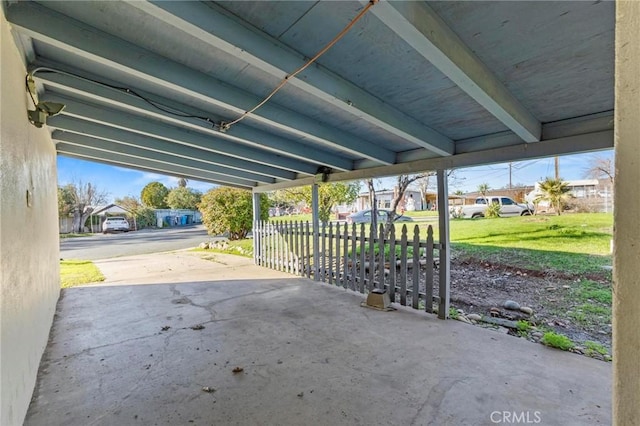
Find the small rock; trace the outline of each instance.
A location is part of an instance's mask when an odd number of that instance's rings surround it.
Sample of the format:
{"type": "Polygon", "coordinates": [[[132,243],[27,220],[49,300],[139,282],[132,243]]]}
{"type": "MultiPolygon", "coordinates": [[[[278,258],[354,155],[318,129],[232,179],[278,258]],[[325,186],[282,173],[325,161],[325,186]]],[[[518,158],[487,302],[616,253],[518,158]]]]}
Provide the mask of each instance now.
{"type": "Polygon", "coordinates": [[[604,355],[603,358],[603,360],[608,362],[612,360],[612,357],[609,355],[604,355]]]}
{"type": "Polygon", "coordinates": [[[541,332],[536,331],[531,334],[532,337],[539,339],[543,337],[543,333],[541,332]]]}
{"type": "Polygon", "coordinates": [[[193,330],[201,330],[205,328],[202,324],[199,324],[189,327],[193,330]]]}
{"type": "Polygon", "coordinates": [[[471,324],[471,321],[464,315],[459,314],[457,318],[455,318],[459,321],[464,322],[470,324],[471,324]]]}
{"type": "Polygon", "coordinates": [[[163,331],[166,331],[170,329],[172,327],[168,326],[165,326],[161,327],[162,332],[163,331]]]}
{"type": "Polygon", "coordinates": [[[216,391],[217,390],[213,388],[208,386],[204,386],[203,388],[202,386],[202,391],[209,393],[212,393],[216,391]]]}
{"type": "Polygon", "coordinates": [[[509,332],[509,328],[505,327],[499,326],[497,330],[498,331],[501,333],[506,334],[510,333],[509,332]]]}
{"type": "Polygon", "coordinates": [[[531,315],[533,314],[533,309],[529,307],[523,306],[525,307],[520,307],[520,311],[526,314],[531,315]]]}
{"type": "Polygon", "coordinates": [[[201,249],[209,249],[209,244],[205,242],[201,243],[200,243],[198,247],[201,249]]]}
{"type": "Polygon", "coordinates": [[[585,348],[579,346],[575,346],[571,351],[579,354],[584,354],[584,352],[585,348]]]}
{"type": "Polygon", "coordinates": [[[490,315],[493,317],[499,317],[501,314],[499,308],[494,307],[490,309],[490,315]]]}
{"type": "Polygon", "coordinates": [[[467,317],[467,319],[474,321],[480,321],[481,319],[481,315],[477,314],[469,314],[465,317],[467,317]]]}
{"type": "Polygon", "coordinates": [[[520,310],[520,304],[512,300],[508,300],[503,303],[503,307],[510,310],[520,310]]]}
{"type": "Polygon", "coordinates": [[[301,392],[296,395],[300,398],[302,398],[304,396],[304,392],[301,392]]]}
{"type": "Polygon", "coordinates": [[[551,287],[547,287],[546,290],[551,292],[556,290],[556,287],[550,286],[551,287]]]}
{"type": "Polygon", "coordinates": [[[241,367],[236,367],[231,371],[235,374],[243,372],[245,370],[241,367]]]}
{"type": "Polygon", "coordinates": [[[569,289],[572,287],[569,285],[563,285],[562,288],[565,289],[569,289]]]}

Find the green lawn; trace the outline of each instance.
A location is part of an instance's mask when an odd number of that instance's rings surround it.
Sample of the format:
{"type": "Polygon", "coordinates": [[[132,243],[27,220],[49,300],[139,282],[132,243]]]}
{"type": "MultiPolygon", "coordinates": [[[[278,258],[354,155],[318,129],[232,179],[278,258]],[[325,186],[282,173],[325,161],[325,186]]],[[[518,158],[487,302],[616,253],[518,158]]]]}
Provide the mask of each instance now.
{"type": "Polygon", "coordinates": [[[605,274],[602,266],[611,264],[610,246],[612,237],[613,223],[613,214],[603,214],[586,213],[582,214],[568,214],[560,216],[531,216],[507,218],[464,220],[451,220],[450,229],[452,246],[459,256],[534,270],[552,270],[569,275],[580,274],[605,274]]]}
{"type": "Polygon", "coordinates": [[[105,278],[97,267],[91,261],[79,260],[62,260],[60,263],[60,268],[61,288],[67,288],[89,283],[103,281],[105,278]]]}

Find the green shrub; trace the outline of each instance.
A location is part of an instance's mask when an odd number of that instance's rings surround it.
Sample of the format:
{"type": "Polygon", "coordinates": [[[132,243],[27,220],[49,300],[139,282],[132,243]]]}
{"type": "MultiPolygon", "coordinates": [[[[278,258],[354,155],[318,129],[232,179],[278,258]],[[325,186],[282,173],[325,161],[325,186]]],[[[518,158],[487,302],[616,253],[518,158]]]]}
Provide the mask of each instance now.
{"type": "Polygon", "coordinates": [[[458,319],[459,315],[459,314],[458,310],[454,307],[450,307],[449,310],[449,318],[454,319],[458,319]]]}
{"type": "Polygon", "coordinates": [[[485,214],[486,218],[496,218],[500,216],[500,213],[501,205],[497,203],[490,203],[487,207],[485,214]]]}
{"type": "Polygon", "coordinates": [[[521,337],[527,337],[532,328],[532,325],[526,320],[518,320],[516,324],[517,326],[517,334],[521,337]]]}
{"type": "MultiPolygon", "coordinates": [[[[199,209],[202,215],[202,220],[210,235],[218,235],[227,233],[230,240],[244,239],[253,226],[253,199],[251,191],[226,187],[219,187],[209,191],[203,196],[199,206],[199,209]]],[[[268,219],[268,198],[262,193],[260,199],[261,217],[262,221],[268,219]]]]}
{"type": "MultiPolygon", "coordinates": [[[[135,218],[137,229],[141,229],[151,227],[156,227],[157,223],[156,215],[154,209],[147,207],[140,207],[133,211],[135,218]]],[[[133,222],[129,224],[133,227],[133,222]]]]}
{"type": "Polygon", "coordinates": [[[593,355],[594,353],[598,353],[602,355],[606,355],[608,354],[608,350],[602,345],[596,342],[590,341],[585,341],[584,344],[586,348],[585,354],[589,356],[593,355]]]}
{"type": "Polygon", "coordinates": [[[548,332],[543,335],[541,342],[545,345],[563,350],[569,350],[575,346],[574,342],[566,336],[553,332],[548,332]]]}

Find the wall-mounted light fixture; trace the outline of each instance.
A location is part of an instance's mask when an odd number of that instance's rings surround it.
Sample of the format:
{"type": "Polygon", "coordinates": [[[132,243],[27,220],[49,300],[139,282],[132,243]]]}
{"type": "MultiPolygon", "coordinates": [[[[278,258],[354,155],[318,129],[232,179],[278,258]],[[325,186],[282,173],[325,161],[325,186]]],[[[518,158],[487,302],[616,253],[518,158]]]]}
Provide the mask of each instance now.
{"type": "Polygon", "coordinates": [[[320,166],[317,170],[315,177],[315,181],[318,183],[325,183],[329,180],[329,176],[332,172],[332,169],[328,167],[324,166],[320,166]]]}
{"type": "Polygon", "coordinates": [[[45,124],[47,118],[58,114],[65,108],[64,104],[52,102],[39,102],[36,85],[32,74],[27,74],[26,81],[27,90],[35,106],[35,110],[28,110],[28,119],[35,127],[40,128],[45,124]]]}

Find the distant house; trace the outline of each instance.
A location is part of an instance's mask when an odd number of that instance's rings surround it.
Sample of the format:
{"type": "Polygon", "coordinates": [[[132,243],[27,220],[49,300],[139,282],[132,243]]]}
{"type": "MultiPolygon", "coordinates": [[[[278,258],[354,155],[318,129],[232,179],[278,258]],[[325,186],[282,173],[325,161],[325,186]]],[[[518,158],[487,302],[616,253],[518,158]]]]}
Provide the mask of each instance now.
{"type": "MultiPolygon", "coordinates": [[[[94,206],[90,206],[93,210],[87,221],[89,226],[85,226],[89,232],[93,232],[94,233],[102,231],[102,224],[107,216],[125,216],[132,218],[132,213],[128,210],[116,204],[107,204],[109,205],[94,206]]],[[[59,233],[64,234],[73,232],[73,217],[59,217],[59,233]]],[[[135,219],[131,222],[132,229],[135,229],[135,219]]]]}
{"type": "MultiPolygon", "coordinates": [[[[399,203],[398,208],[410,211],[417,210],[426,210],[426,200],[422,200],[419,191],[409,189],[404,192],[403,200],[399,203]]],[[[396,192],[395,190],[380,190],[376,192],[377,208],[382,209],[390,209],[396,192]]],[[[357,211],[365,210],[371,208],[369,198],[369,192],[361,192],[354,204],[356,212],[357,211]]]]}
{"type": "Polygon", "coordinates": [[[103,206],[96,206],[89,219],[91,226],[91,232],[102,232],[102,224],[107,216],[124,216],[128,218],[130,223],[130,229],[137,230],[137,225],[135,222],[135,215],[130,211],[116,204],[110,204],[103,206]]]}
{"type": "MultiPolygon", "coordinates": [[[[533,186],[523,186],[519,187],[510,189],[496,189],[488,190],[485,195],[488,196],[505,196],[509,197],[515,201],[521,203],[527,202],[527,195],[536,188],[533,186]]],[[[484,195],[479,192],[470,192],[465,194],[464,193],[465,200],[465,204],[474,204],[476,198],[482,197],[484,195]]]]}
{"type": "MultiPolygon", "coordinates": [[[[613,205],[613,185],[610,180],[606,179],[599,180],[597,179],[585,179],[581,180],[575,180],[565,181],[570,189],[569,194],[574,198],[569,204],[569,208],[576,211],[591,212],[608,212],[612,211],[613,205]]],[[[536,182],[534,189],[526,195],[526,201],[531,203],[543,194],[540,190],[540,182],[536,182]]],[[[550,204],[546,201],[541,201],[538,206],[544,211],[550,204]]]]}

